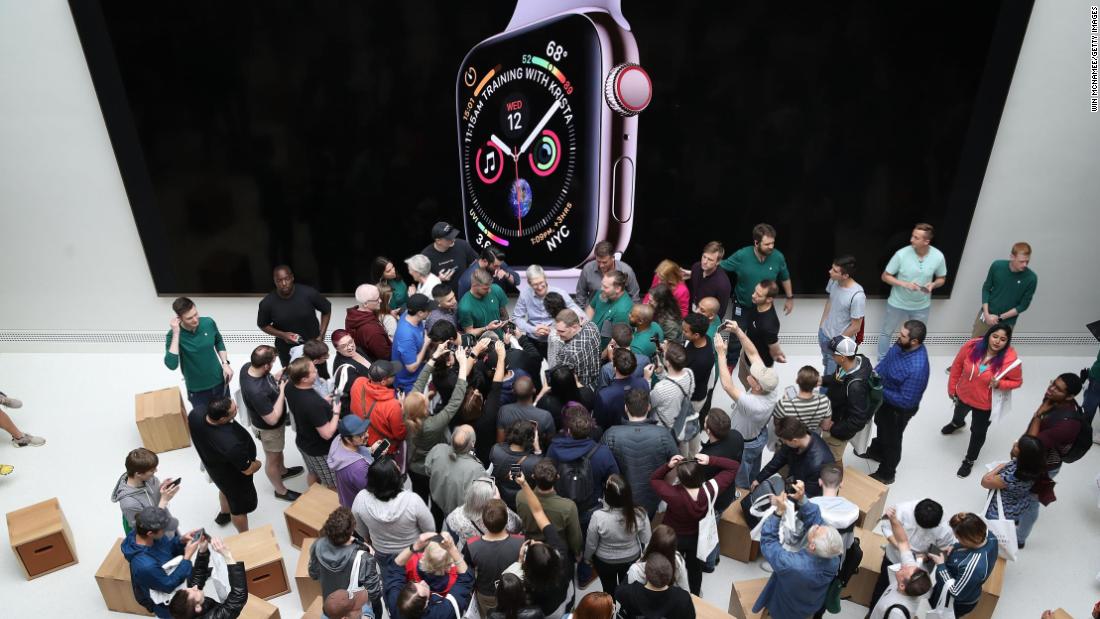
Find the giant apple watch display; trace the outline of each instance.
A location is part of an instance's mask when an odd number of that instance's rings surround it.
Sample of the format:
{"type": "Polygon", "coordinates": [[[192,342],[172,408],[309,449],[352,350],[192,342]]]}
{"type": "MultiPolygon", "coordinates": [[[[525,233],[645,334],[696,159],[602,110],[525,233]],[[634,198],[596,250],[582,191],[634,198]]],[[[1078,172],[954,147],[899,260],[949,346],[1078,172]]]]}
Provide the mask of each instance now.
{"type": "Polygon", "coordinates": [[[606,25],[583,14],[566,14],[488,39],[474,48],[461,64],[457,86],[458,141],[466,238],[477,247],[495,246],[505,251],[511,264],[539,264],[552,269],[567,269],[585,262],[597,241],[609,239],[624,250],[632,223],[636,113],[648,105],[651,89],[648,76],[636,63],[608,63],[609,45],[625,49],[609,18],[606,25]]]}

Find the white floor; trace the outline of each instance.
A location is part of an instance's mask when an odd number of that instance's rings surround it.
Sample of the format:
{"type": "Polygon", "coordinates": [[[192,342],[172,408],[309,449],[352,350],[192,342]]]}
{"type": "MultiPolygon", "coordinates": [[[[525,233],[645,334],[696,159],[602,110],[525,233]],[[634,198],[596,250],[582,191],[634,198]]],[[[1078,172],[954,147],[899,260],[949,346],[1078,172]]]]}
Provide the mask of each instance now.
{"type": "MultiPolygon", "coordinates": [[[[0,586],[7,608],[0,615],[10,617],[117,616],[106,609],[92,576],[116,537],[121,535],[118,507],[109,501],[126,453],[141,442],[134,423],[134,393],[179,384],[178,376],[163,368],[160,354],[84,353],[71,354],[13,353],[0,355],[0,389],[25,401],[24,409],[9,411],[23,430],[48,438],[45,447],[14,449],[4,436],[0,444],[0,463],[13,464],[16,472],[0,479],[0,513],[57,496],[75,535],[79,564],[27,582],[12,551],[0,551],[0,586]]],[[[1062,607],[1078,618],[1088,617],[1100,589],[1095,578],[1100,567],[1100,524],[1095,477],[1100,468],[1100,447],[1083,460],[1065,467],[1057,481],[1058,502],[1045,509],[1019,561],[1009,565],[996,617],[1038,619],[1043,609],[1062,607]]],[[[944,438],[938,432],[950,413],[945,391],[947,356],[934,357],[932,380],[921,409],[906,433],[904,458],[887,503],[931,496],[943,503],[947,512],[981,509],[985,495],[978,485],[980,466],[968,480],[958,479],[954,474],[967,444],[967,432],[944,438]]],[[[1029,357],[1025,347],[1025,385],[1015,396],[1015,414],[1006,422],[991,428],[981,462],[1006,458],[1011,443],[1023,430],[1049,379],[1062,371],[1075,371],[1093,362],[1092,353],[1082,347],[1075,358],[1029,357]]],[[[198,458],[190,448],[161,454],[160,477],[184,476],[183,488],[171,507],[186,528],[203,526],[216,534],[232,535],[232,528],[215,526],[216,493],[198,471],[198,458]]],[[[299,553],[290,546],[282,512],[289,504],[273,499],[267,480],[259,474],[260,508],[250,517],[254,527],[272,523],[292,581],[299,553]]],[[[703,582],[704,597],[723,609],[727,606],[731,581],[764,577],[757,564],[742,564],[727,558],[703,582]]],[[[809,349],[791,349],[790,362],[781,368],[781,384],[789,384],[800,364],[821,362],[809,349]]],[[[272,600],[288,619],[302,613],[296,592],[272,600]]],[[[840,617],[862,617],[867,609],[846,603],[840,617]]],[[[249,350],[230,350],[235,363],[243,362],[249,350]]],[[[287,451],[289,465],[301,463],[293,447],[287,451]]],[[[291,481],[291,487],[304,491],[304,477],[291,481]]],[[[853,457],[849,463],[867,470],[866,462],[853,457]]],[[[715,405],[729,405],[724,395],[715,405]]]]}

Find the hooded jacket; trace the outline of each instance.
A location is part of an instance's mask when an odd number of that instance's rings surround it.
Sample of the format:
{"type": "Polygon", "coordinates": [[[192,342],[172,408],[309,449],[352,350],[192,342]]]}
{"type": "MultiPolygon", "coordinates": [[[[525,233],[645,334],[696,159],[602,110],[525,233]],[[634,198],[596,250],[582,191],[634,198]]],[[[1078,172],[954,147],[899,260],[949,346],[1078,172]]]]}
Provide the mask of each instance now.
{"type": "MultiPolygon", "coordinates": [[[[950,374],[948,382],[948,395],[952,398],[958,398],[964,403],[976,409],[989,411],[992,407],[992,391],[990,385],[993,378],[1016,360],[1017,356],[1016,350],[1009,345],[1005,350],[1001,365],[997,367],[990,365],[986,367],[985,371],[981,371],[980,362],[971,361],[970,356],[974,348],[982,339],[978,338],[968,341],[958,352],[950,368],[950,374]]],[[[1004,390],[1016,389],[1022,385],[1022,364],[1010,370],[1001,380],[998,388],[1004,390]]]]}
{"type": "MultiPolygon", "coordinates": [[[[590,470],[592,474],[596,505],[603,497],[604,487],[609,476],[620,472],[618,465],[610,449],[606,445],[600,444],[593,453],[590,462],[590,470]]],[[[580,460],[597,443],[590,438],[578,439],[566,436],[559,436],[551,443],[546,456],[560,464],[580,460]]]]}
{"type": "Polygon", "coordinates": [[[827,395],[831,403],[833,427],[828,432],[834,437],[841,440],[848,440],[864,428],[871,418],[871,412],[869,406],[869,381],[873,368],[870,361],[865,355],[858,355],[859,363],[857,368],[841,377],[836,374],[822,376],[822,384],[827,390],[827,395]]]}
{"type": "Polygon", "coordinates": [[[392,387],[373,382],[365,377],[359,377],[353,384],[350,396],[351,412],[362,419],[367,419],[369,413],[368,446],[383,438],[389,439],[391,444],[387,453],[394,454],[401,442],[405,440],[407,432],[403,419],[402,405],[397,399],[392,387]]]}
{"type": "Polygon", "coordinates": [[[371,360],[387,360],[391,359],[392,343],[383,326],[374,312],[360,310],[357,305],[346,309],[345,327],[351,334],[357,346],[363,349],[371,360]]]}
{"type": "Polygon", "coordinates": [[[368,491],[362,491],[356,496],[351,509],[356,518],[356,530],[364,538],[368,538],[378,554],[395,555],[416,541],[421,533],[436,531],[434,519],[424,501],[416,494],[405,489],[389,501],[381,501],[368,491]]]}
{"type": "Polygon", "coordinates": [[[369,448],[360,446],[356,452],[352,452],[345,448],[341,437],[337,437],[332,441],[326,461],[336,479],[336,488],[339,500],[341,506],[350,508],[357,494],[366,488],[366,478],[369,467],[373,460],[369,448]]]}
{"type": "Polygon", "coordinates": [[[668,430],[652,421],[628,421],[622,424],[611,427],[602,435],[602,441],[611,451],[616,461],[619,470],[631,487],[635,503],[645,508],[650,517],[654,516],[660,500],[648,482],[652,472],[679,453],[677,446],[668,430]]]}
{"type": "MultiPolygon", "coordinates": [[[[311,545],[308,571],[310,578],[319,581],[322,589],[322,599],[327,598],[329,594],[340,589],[347,589],[351,579],[351,573],[358,550],[366,550],[365,546],[355,543],[338,546],[334,545],[327,537],[320,537],[311,545]]],[[[363,554],[360,564],[357,584],[366,590],[372,602],[380,599],[382,591],[379,570],[373,555],[368,551],[363,554]]]]}
{"type": "MultiPolygon", "coordinates": [[[[146,481],[140,488],[131,487],[127,482],[127,476],[124,472],[119,479],[111,496],[111,501],[119,504],[123,515],[131,530],[135,527],[136,516],[144,507],[158,506],[161,496],[160,490],[161,482],[155,475],[146,481]]],[[[170,517],[169,523],[165,530],[165,537],[174,537],[179,525],[178,519],[170,517]]]]}
{"type": "Polygon", "coordinates": [[[136,543],[136,530],[130,532],[124,539],[121,545],[121,551],[130,564],[132,587],[136,601],[158,617],[166,618],[170,617],[167,605],[155,605],[149,595],[149,589],[170,593],[187,580],[191,574],[193,566],[191,560],[183,559],[170,575],[163,570],[162,565],[177,556],[183,554],[184,546],[182,538],[164,536],[156,540],[151,547],[136,543]]]}
{"type": "MultiPolygon", "coordinates": [[[[247,582],[244,563],[239,561],[227,566],[230,591],[223,602],[219,603],[209,597],[204,598],[201,614],[196,616],[202,619],[234,619],[240,615],[248,599],[247,582]]],[[[196,586],[200,589],[204,588],[206,581],[210,574],[209,565],[209,551],[197,553],[191,576],[188,580],[188,586],[196,586]]]]}

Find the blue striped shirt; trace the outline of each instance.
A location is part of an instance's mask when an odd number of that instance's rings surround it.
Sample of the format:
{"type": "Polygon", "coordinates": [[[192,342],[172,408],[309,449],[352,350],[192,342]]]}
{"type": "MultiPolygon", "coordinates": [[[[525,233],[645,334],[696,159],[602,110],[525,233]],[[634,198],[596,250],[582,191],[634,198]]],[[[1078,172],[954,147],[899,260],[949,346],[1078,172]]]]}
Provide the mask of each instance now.
{"type": "Polygon", "coordinates": [[[883,397],[886,403],[900,409],[910,410],[918,407],[929,380],[930,367],[926,348],[923,344],[913,351],[905,351],[895,343],[889,350],[881,362],[876,366],[875,371],[881,378],[883,383],[883,397]]]}

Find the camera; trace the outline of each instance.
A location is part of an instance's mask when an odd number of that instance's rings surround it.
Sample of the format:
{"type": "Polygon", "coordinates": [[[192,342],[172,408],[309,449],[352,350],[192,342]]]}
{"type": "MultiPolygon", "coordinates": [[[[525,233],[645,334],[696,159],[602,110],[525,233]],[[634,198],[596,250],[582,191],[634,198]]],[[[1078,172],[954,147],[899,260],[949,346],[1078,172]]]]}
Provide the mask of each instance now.
{"type": "Polygon", "coordinates": [[[796,489],[795,485],[797,481],[796,477],[790,476],[784,480],[784,492],[789,495],[792,495],[796,493],[796,489]]]}
{"type": "Polygon", "coordinates": [[[650,340],[655,346],[659,346],[661,341],[661,337],[656,334],[652,334],[650,338],[650,340]]]}
{"type": "Polygon", "coordinates": [[[509,333],[514,333],[516,328],[513,321],[510,320],[505,322],[502,326],[504,332],[509,333]]]}

